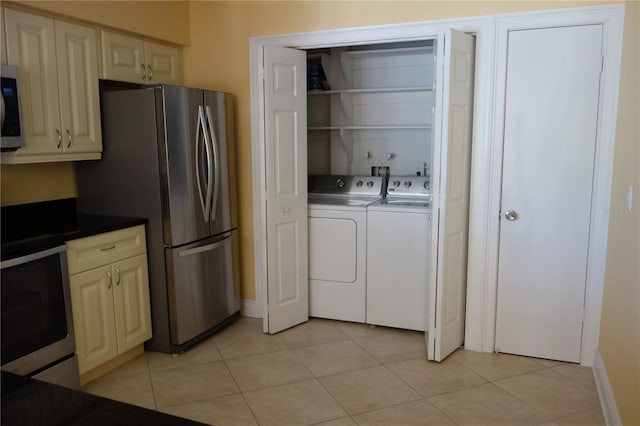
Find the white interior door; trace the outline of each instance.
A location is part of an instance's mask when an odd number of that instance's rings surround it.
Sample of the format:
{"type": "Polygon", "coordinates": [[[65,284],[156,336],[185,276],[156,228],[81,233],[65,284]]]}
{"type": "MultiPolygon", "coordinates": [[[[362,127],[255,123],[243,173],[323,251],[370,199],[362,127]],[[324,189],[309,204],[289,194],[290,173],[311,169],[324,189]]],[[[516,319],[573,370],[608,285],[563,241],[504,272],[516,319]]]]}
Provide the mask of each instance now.
{"type": "Polygon", "coordinates": [[[580,361],[594,162],[598,109],[599,83],[602,64],[602,29],[600,25],[538,29],[509,32],[508,42],[502,190],[496,336],[496,351],[573,362],[580,361]]]}
{"type": "Polygon", "coordinates": [[[432,265],[438,265],[431,273],[429,297],[429,325],[426,337],[428,360],[441,361],[463,343],[465,315],[469,200],[473,107],[475,51],[475,37],[452,30],[438,36],[437,49],[437,58],[442,60],[436,71],[436,117],[434,121],[434,161],[432,183],[435,192],[433,199],[433,224],[432,265]]]}
{"type": "Polygon", "coordinates": [[[267,237],[267,313],[264,317],[264,331],[275,333],[308,320],[309,309],[308,286],[307,179],[306,100],[306,52],[275,46],[264,46],[265,133],[267,237]]]}

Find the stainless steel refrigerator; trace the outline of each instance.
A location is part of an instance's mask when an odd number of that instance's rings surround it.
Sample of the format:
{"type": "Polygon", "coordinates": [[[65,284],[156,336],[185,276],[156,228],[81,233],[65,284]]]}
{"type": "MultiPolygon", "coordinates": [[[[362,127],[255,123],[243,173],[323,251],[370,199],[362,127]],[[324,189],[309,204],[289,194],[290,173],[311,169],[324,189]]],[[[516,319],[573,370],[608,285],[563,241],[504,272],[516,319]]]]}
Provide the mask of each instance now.
{"type": "Polygon", "coordinates": [[[149,268],[153,337],[146,345],[148,349],[169,353],[179,353],[225,324],[240,310],[237,260],[237,221],[231,100],[229,94],[174,86],[163,85],[137,89],[102,92],[101,107],[103,134],[103,159],[96,161],[77,162],[78,212],[147,217],[147,252],[149,268]]]}

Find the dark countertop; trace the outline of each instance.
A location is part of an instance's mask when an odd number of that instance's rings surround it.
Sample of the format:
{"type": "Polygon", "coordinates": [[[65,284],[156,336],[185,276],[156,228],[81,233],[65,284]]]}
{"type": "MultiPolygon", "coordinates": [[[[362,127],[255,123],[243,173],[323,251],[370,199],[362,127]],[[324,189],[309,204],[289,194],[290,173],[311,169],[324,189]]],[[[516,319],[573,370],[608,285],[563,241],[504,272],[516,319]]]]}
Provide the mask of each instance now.
{"type": "Polygon", "coordinates": [[[111,426],[115,425],[122,426],[134,425],[139,426],[186,426],[203,425],[201,423],[124,403],[111,400],[68,388],[18,376],[2,371],[1,425],[38,426],[58,425],[63,426],[111,426]]]}
{"type": "Polygon", "coordinates": [[[76,214],[75,209],[75,199],[67,199],[2,208],[2,260],[18,257],[36,251],[44,250],[63,244],[67,241],[147,223],[147,218],[76,214]]]}

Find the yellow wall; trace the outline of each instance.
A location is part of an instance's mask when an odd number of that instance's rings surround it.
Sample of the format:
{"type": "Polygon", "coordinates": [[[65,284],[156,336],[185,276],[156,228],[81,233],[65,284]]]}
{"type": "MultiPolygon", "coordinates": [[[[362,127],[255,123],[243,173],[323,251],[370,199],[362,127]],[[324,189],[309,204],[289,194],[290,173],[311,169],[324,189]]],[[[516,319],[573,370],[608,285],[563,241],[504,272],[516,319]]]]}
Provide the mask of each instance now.
{"type": "Polygon", "coordinates": [[[65,162],[61,163],[32,164],[24,165],[2,165],[0,169],[0,197],[2,205],[10,205],[75,197],[77,193],[74,168],[72,163],[65,162]]]}
{"type": "Polygon", "coordinates": [[[431,1],[409,2],[389,1],[347,1],[245,2],[241,1],[219,2],[190,2],[191,46],[184,49],[185,85],[228,91],[234,95],[236,114],[240,225],[242,284],[242,299],[255,300],[253,237],[252,169],[250,97],[249,37],[309,31],[451,18],[580,6],[609,3],[603,0],[596,2],[575,1],[553,2],[541,1],[519,2],[449,1],[439,2],[431,1]]]}
{"type": "Polygon", "coordinates": [[[189,45],[189,7],[187,1],[22,1],[14,2],[5,0],[5,4],[17,3],[21,5],[36,9],[114,28],[135,33],[181,45],[189,45]]]}
{"type": "Polygon", "coordinates": [[[624,425],[640,425],[640,211],[640,26],[640,2],[626,2],[623,62],[615,154],[606,274],[599,347],[624,425]],[[634,184],[634,202],[632,211],[626,210],[627,185],[634,184]]]}

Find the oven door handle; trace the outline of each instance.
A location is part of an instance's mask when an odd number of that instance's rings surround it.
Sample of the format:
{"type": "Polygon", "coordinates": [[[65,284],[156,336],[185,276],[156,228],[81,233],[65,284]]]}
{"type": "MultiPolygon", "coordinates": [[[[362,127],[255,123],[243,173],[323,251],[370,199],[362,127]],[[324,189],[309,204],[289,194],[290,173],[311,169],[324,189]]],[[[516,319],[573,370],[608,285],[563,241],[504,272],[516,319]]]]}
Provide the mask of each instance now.
{"type": "Polygon", "coordinates": [[[65,252],[67,249],[66,245],[63,245],[56,247],[34,253],[29,254],[24,256],[12,259],[7,260],[0,262],[0,269],[3,269],[27,263],[47,257],[58,253],[65,252]]]}

